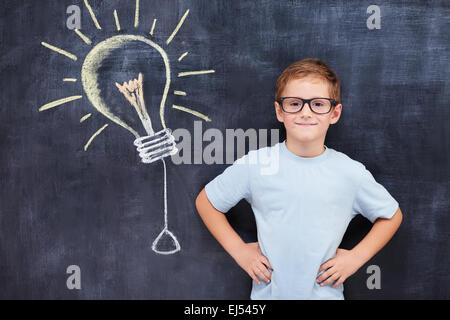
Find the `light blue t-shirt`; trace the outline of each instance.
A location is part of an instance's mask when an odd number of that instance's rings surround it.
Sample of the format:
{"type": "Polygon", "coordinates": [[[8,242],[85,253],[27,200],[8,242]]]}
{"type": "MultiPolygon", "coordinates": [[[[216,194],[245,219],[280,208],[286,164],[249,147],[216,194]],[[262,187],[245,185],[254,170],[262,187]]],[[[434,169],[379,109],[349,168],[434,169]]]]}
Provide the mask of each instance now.
{"type": "Polygon", "coordinates": [[[267,257],[274,270],[271,276],[271,282],[252,283],[251,299],[344,299],[343,285],[333,288],[332,283],[322,287],[316,282],[320,265],[334,256],[350,221],[358,214],[362,214],[373,223],[378,218],[391,218],[399,207],[398,203],[381,184],[377,183],[365,166],[342,153],[325,146],[325,151],[318,156],[310,158],[300,157],[291,152],[283,141],[271,147],[266,147],[251,151],[236,161],[205,186],[208,199],[217,210],[226,213],[242,199],[246,199],[251,206],[255,216],[258,242],[263,255],[267,257]]]}

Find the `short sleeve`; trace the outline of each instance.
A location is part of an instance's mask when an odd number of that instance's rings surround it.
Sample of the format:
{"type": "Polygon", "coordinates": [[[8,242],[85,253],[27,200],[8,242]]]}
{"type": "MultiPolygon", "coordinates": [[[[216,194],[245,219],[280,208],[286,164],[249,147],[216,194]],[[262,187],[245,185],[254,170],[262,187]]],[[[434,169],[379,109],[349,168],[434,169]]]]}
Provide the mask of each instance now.
{"type": "Polygon", "coordinates": [[[250,192],[249,181],[249,165],[247,159],[247,155],[245,155],[234,162],[231,166],[227,167],[224,171],[205,186],[205,189],[208,199],[217,210],[226,213],[242,199],[244,198],[249,201],[250,192]]]}
{"type": "Polygon", "coordinates": [[[361,214],[373,223],[379,218],[391,219],[399,207],[399,203],[395,200],[385,188],[375,180],[372,174],[364,167],[361,180],[354,199],[353,205],[353,209],[357,214],[361,214]]]}

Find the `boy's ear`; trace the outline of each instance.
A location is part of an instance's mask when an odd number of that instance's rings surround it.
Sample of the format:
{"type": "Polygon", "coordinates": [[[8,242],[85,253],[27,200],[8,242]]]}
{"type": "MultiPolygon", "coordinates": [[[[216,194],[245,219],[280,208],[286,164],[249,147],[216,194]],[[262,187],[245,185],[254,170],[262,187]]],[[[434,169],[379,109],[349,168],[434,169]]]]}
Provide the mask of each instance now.
{"type": "Polygon", "coordinates": [[[274,103],[276,114],[276,116],[279,122],[284,122],[283,116],[282,115],[282,111],[281,107],[277,101],[274,102],[274,103]]]}
{"type": "Polygon", "coordinates": [[[342,111],[342,104],[338,104],[338,105],[334,107],[332,111],[331,110],[330,124],[334,124],[337,123],[340,118],[342,111]]]}

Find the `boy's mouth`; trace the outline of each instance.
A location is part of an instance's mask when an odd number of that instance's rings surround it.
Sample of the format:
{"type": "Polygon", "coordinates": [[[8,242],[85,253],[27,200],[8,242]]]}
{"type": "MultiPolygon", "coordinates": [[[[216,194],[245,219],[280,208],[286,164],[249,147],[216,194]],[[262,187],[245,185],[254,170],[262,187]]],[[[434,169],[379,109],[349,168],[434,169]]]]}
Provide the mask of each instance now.
{"type": "Polygon", "coordinates": [[[295,123],[296,125],[305,126],[313,126],[318,124],[316,123],[295,123]]]}

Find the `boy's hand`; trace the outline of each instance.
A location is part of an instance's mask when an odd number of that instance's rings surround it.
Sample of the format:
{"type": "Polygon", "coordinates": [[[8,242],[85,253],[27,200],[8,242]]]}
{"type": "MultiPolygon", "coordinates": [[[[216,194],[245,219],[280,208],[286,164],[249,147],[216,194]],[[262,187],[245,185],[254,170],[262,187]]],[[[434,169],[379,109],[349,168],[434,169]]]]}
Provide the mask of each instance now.
{"type": "Polygon", "coordinates": [[[336,252],[335,256],[324,263],[320,267],[318,273],[319,273],[323,270],[327,270],[317,277],[317,282],[322,286],[326,285],[336,280],[336,283],[331,287],[336,287],[343,283],[346,279],[355,273],[362,265],[361,260],[354,255],[351,250],[347,250],[338,248],[336,252]]]}
{"type": "Polygon", "coordinates": [[[237,254],[235,259],[239,266],[245,270],[253,280],[259,284],[261,283],[258,277],[269,283],[271,278],[271,274],[267,268],[270,268],[273,272],[273,269],[268,260],[262,253],[259,247],[259,242],[254,242],[252,243],[246,243],[241,250],[237,254]]]}

